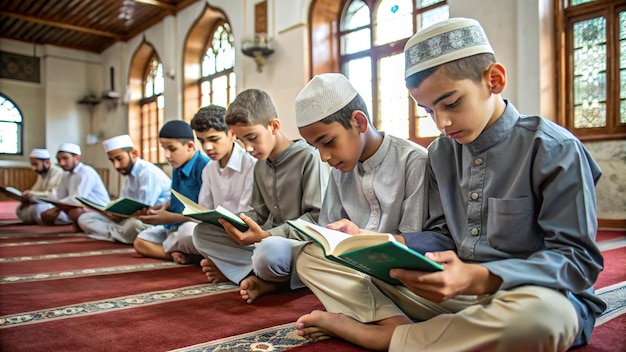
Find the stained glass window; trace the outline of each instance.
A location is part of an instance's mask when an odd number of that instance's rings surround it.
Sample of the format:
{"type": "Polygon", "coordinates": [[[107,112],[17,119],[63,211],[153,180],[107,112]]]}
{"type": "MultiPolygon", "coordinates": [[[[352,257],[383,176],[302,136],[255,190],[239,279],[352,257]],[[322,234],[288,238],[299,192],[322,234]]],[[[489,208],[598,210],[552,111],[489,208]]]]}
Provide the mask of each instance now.
{"type": "MultiPolygon", "coordinates": [[[[568,88],[566,92],[557,92],[564,108],[559,111],[560,118],[572,132],[580,138],[613,139],[617,136],[626,136],[626,14],[623,1],[617,0],[605,0],[600,7],[597,1],[580,1],[570,1],[569,6],[563,9],[563,25],[556,28],[562,31],[557,37],[563,36],[566,40],[564,59],[558,62],[565,75],[559,75],[559,82],[568,88]]],[[[566,0],[561,0],[566,7],[566,0]]]]}
{"type": "Polygon", "coordinates": [[[426,144],[430,141],[421,139],[437,136],[439,132],[431,118],[410,99],[404,78],[404,60],[403,47],[409,37],[419,29],[448,18],[449,9],[446,0],[353,0],[346,4],[340,20],[339,47],[341,70],[349,79],[365,100],[373,122],[376,127],[398,137],[410,139],[426,144]]]}
{"type": "Polygon", "coordinates": [[[587,20],[574,23],[573,39],[574,47],[574,128],[583,128],[602,127],[606,126],[606,20],[601,16],[587,20]]]}
{"type": "Polygon", "coordinates": [[[21,112],[13,102],[3,95],[0,95],[0,154],[5,154],[22,155],[22,124],[23,120],[21,112]]]}
{"type": "Polygon", "coordinates": [[[234,100],[236,93],[236,77],[233,69],[235,65],[235,56],[234,37],[228,23],[221,23],[215,29],[201,63],[201,71],[202,77],[199,81],[201,96],[201,106],[205,106],[214,104],[226,107],[234,100]]]}

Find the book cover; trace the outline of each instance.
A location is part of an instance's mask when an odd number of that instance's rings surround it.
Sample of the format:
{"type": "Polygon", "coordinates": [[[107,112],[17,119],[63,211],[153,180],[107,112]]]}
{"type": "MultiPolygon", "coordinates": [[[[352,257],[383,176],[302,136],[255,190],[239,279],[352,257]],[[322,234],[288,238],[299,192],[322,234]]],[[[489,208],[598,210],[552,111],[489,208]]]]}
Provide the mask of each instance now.
{"type": "Polygon", "coordinates": [[[102,205],[92,201],[83,197],[76,197],[77,200],[83,204],[91,208],[104,212],[112,213],[112,214],[123,217],[129,217],[136,212],[145,208],[149,208],[151,206],[130,198],[121,198],[111,202],[106,205],[102,205]]]}
{"type": "Polygon", "coordinates": [[[243,232],[248,230],[248,226],[238,215],[221,206],[218,206],[213,210],[205,208],[176,191],[172,188],[171,192],[176,198],[180,200],[184,207],[182,214],[183,215],[190,217],[203,222],[207,222],[219,226],[223,226],[219,223],[218,219],[222,218],[228,221],[238,229],[238,230],[243,232]]]}
{"type": "Polygon", "coordinates": [[[443,266],[427,258],[421,254],[396,241],[392,236],[387,234],[375,235],[351,235],[319,226],[300,219],[292,221],[290,219],[287,223],[302,234],[310,238],[316,243],[322,247],[327,258],[392,284],[397,285],[402,284],[398,280],[391,277],[388,272],[394,268],[399,268],[430,272],[443,270],[443,266]]]}

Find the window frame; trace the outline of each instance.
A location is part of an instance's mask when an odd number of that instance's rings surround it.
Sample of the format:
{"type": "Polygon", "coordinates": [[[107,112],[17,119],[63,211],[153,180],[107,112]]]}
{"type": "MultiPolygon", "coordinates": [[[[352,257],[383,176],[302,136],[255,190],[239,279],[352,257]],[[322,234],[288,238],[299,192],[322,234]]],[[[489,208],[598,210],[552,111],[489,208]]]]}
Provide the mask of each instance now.
{"type": "MultiPolygon", "coordinates": [[[[234,57],[233,66],[227,69],[222,70],[206,76],[202,76],[202,64],[208,50],[212,48],[215,33],[220,26],[227,24],[230,29],[230,35],[234,36],[232,32],[232,26],[227,20],[221,19],[216,21],[205,44],[204,49],[200,58],[199,66],[200,68],[200,77],[197,81],[198,100],[199,108],[204,106],[202,102],[204,96],[202,90],[202,84],[207,81],[211,89],[209,95],[209,104],[214,104],[213,97],[213,81],[223,76],[226,76],[227,86],[226,95],[228,103],[227,105],[235,99],[236,93],[236,74],[234,69],[236,64],[236,57],[234,57]],[[231,96],[231,87],[235,86],[235,96],[231,96]],[[231,76],[235,78],[231,81],[231,76]]],[[[231,44],[236,53],[236,45],[235,47],[234,37],[231,44]]]]}
{"type": "Polygon", "coordinates": [[[157,164],[162,164],[166,163],[165,155],[164,154],[159,146],[158,137],[162,122],[164,122],[164,113],[163,109],[159,109],[158,104],[159,97],[163,97],[163,92],[155,93],[154,85],[156,84],[156,80],[152,82],[152,95],[146,98],[145,89],[147,82],[147,78],[151,75],[152,69],[151,67],[154,60],[158,61],[159,64],[164,65],[154,49],[146,62],[144,67],[142,81],[142,97],[139,101],[139,146],[140,157],[145,160],[157,164]],[[144,137],[144,116],[146,108],[150,111],[154,110],[156,114],[154,137],[156,140],[156,159],[152,158],[149,150],[147,155],[144,154],[144,146],[146,142],[149,147],[152,143],[152,136],[144,137]],[[155,105],[154,109],[149,105],[155,105]]]}
{"type": "Polygon", "coordinates": [[[626,139],[626,124],[620,122],[620,73],[619,60],[620,56],[619,35],[619,12],[626,11],[626,5],[620,0],[604,0],[588,2],[578,5],[567,7],[568,0],[555,0],[555,37],[557,45],[557,78],[557,120],[578,138],[583,141],[593,141],[626,139]],[[606,126],[595,128],[574,128],[574,114],[573,27],[575,23],[600,16],[605,18],[607,27],[606,96],[606,126]]]}
{"type": "MultiPolygon", "coordinates": [[[[337,59],[339,71],[342,72],[347,62],[366,57],[371,57],[371,73],[372,81],[371,85],[372,99],[372,111],[370,111],[371,118],[373,125],[377,128],[382,125],[381,115],[379,117],[379,93],[377,88],[378,82],[378,62],[383,58],[403,53],[405,44],[410,37],[375,46],[375,17],[379,6],[383,0],[361,0],[368,6],[370,13],[370,19],[369,24],[352,29],[346,30],[342,30],[342,24],[345,16],[350,5],[354,0],[344,0],[342,4],[338,15],[336,32],[337,48],[338,55],[337,59]],[[343,37],[351,33],[369,28],[370,34],[370,48],[362,51],[348,54],[342,54],[341,48],[343,37]]],[[[430,144],[438,136],[424,137],[419,137],[418,123],[419,119],[417,105],[406,90],[409,106],[408,110],[409,114],[408,118],[409,140],[413,141],[423,146],[430,144]]],[[[417,3],[420,0],[412,0],[413,12],[412,20],[413,28],[412,33],[414,33],[418,27],[418,19],[419,15],[435,9],[441,7],[449,5],[447,0],[422,8],[418,8],[417,3]]]]}
{"type": "Polygon", "coordinates": [[[0,151],[0,155],[9,155],[20,156],[24,155],[24,115],[22,111],[16,103],[10,98],[6,95],[0,92],[0,98],[2,98],[6,101],[10,102],[17,111],[22,120],[18,122],[14,121],[6,120],[0,118],[0,122],[7,123],[12,123],[17,125],[18,134],[17,139],[17,153],[7,153],[0,151]]]}

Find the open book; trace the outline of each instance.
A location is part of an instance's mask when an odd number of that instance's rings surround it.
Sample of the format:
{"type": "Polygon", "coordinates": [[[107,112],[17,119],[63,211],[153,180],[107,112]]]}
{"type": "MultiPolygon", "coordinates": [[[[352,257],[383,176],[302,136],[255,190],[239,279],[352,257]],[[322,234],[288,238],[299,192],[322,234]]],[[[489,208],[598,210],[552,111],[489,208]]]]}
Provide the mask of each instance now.
{"type": "Polygon", "coordinates": [[[217,219],[222,218],[226,220],[236,227],[239,230],[243,232],[248,230],[248,225],[236,214],[223,207],[219,206],[212,210],[204,207],[200,205],[176,191],[173,188],[170,193],[182,202],[184,209],[181,214],[203,222],[207,222],[215,225],[222,226],[217,219]]]}
{"type": "Polygon", "coordinates": [[[41,200],[48,203],[52,204],[56,207],[63,208],[80,208],[84,206],[79,202],[75,200],[64,200],[62,201],[48,196],[42,195],[41,196],[37,196],[37,199],[41,200]]]}
{"type": "Polygon", "coordinates": [[[120,198],[106,205],[102,205],[94,202],[86,198],[82,197],[75,197],[79,202],[91,208],[99,211],[113,214],[122,217],[129,217],[136,212],[145,208],[149,208],[151,206],[130,198],[120,198]]]}
{"type": "Polygon", "coordinates": [[[338,231],[319,226],[301,219],[286,221],[289,225],[321,246],[327,258],[397,286],[402,283],[389,275],[389,271],[394,268],[410,269],[429,272],[443,270],[443,266],[427,258],[421,254],[396,241],[392,234],[370,235],[351,235],[338,231]]]}
{"type": "Polygon", "coordinates": [[[32,204],[36,203],[36,200],[23,196],[22,192],[19,190],[13,187],[8,187],[0,186],[0,193],[1,193],[12,199],[17,200],[23,203],[32,204]]]}

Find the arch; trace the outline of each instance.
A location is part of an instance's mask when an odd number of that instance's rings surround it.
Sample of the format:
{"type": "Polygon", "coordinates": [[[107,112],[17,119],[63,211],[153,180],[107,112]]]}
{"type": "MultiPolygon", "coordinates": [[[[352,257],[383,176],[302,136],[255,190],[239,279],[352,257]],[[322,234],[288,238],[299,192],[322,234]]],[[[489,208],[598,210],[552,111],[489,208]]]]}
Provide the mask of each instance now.
{"type": "Polygon", "coordinates": [[[0,92],[0,154],[17,155],[23,155],[23,114],[15,102],[7,96],[0,92]]]}
{"type": "Polygon", "coordinates": [[[221,9],[205,4],[204,10],[188,32],[184,42],[183,53],[183,77],[182,81],[183,103],[183,119],[189,121],[201,105],[201,94],[197,83],[201,76],[201,63],[207,48],[207,44],[211,39],[216,27],[221,23],[229,21],[227,16],[221,9]]]}

